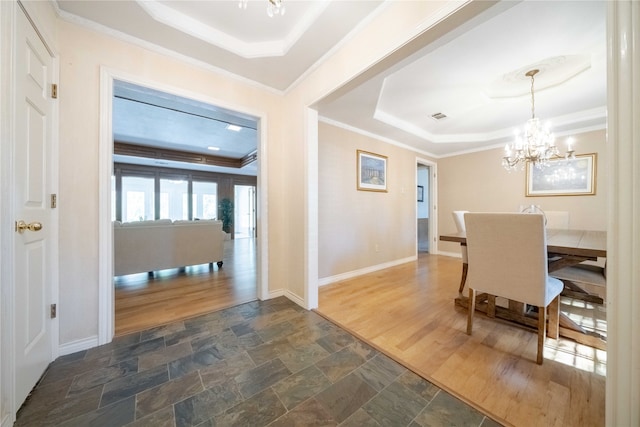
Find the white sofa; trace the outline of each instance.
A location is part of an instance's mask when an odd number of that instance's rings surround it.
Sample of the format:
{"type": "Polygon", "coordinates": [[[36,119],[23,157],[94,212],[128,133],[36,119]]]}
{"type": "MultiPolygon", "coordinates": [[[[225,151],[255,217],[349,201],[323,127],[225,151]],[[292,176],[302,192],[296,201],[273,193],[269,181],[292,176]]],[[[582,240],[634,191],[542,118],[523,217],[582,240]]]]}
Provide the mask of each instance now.
{"type": "Polygon", "coordinates": [[[164,220],[141,221],[126,223],[113,222],[114,242],[114,275],[118,276],[135,273],[148,272],[165,269],[216,262],[220,268],[223,263],[225,233],[222,230],[222,222],[214,220],[176,221],[164,220]]]}

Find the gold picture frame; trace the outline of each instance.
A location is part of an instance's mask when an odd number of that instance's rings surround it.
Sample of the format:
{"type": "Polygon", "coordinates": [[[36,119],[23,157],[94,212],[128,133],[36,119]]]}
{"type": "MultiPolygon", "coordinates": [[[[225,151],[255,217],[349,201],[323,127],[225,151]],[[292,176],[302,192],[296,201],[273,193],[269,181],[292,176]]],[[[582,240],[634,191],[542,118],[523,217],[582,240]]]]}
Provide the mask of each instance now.
{"type": "Polygon", "coordinates": [[[526,180],[525,197],[564,196],[596,195],[596,179],[597,157],[596,153],[576,155],[575,159],[558,159],[550,160],[548,165],[540,170],[530,162],[527,162],[526,169],[526,180]]]}
{"type": "Polygon", "coordinates": [[[357,150],[357,190],[364,191],[387,192],[387,157],[385,156],[361,150],[357,150]]]}

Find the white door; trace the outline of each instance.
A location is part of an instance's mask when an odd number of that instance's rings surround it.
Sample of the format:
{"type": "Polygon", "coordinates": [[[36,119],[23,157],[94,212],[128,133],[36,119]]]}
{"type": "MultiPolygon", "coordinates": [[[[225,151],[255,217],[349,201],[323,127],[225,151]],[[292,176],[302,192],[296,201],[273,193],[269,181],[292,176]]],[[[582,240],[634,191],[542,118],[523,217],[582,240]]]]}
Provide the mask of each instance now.
{"type": "Polygon", "coordinates": [[[14,169],[15,197],[14,201],[16,226],[15,235],[15,290],[14,323],[15,351],[15,395],[16,409],[20,406],[53,358],[51,309],[52,297],[51,259],[53,246],[50,238],[53,225],[50,201],[50,187],[48,171],[52,137],[52,108],[51,93],[52,59],[45,46],[27,19],[22,10],[18,8],[17,15],[16,62],[15,134],[14,169]]]}

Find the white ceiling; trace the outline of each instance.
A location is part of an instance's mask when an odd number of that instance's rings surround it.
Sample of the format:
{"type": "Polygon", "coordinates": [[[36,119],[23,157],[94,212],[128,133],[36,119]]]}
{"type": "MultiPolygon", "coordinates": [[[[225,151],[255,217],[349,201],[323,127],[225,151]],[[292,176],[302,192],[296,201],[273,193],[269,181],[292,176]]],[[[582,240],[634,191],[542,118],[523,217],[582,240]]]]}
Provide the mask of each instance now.
{"type": "MultiPolygon", "coordinates": [[[[523,75],[532,68],[541,69],[535,80],[535,114],[543,120],[550,120],[557,136],[604,128],[606,116],[606,2],[590,1],[501,1],[453,32],[394,64],[367,81],[317,105],[321,117],[415,148],[426,154],[441,156],[502,145],[512,138],[514,128],[523,124],[531,115],[530,79],[523,75]],[[438,121],[430,117],[441,112],[448,117],[438,121]]],[[[357,26],[384,10],[384,1],[305,1],[283,0],[287,14],[270,18],[266,14],[267,0],[249,1],[246,9],[238,8],[237,1],[56,1],[61,18],[98,29],[147,47],[194,60],[206,67],[223,70],[278,91],[285,91],[306,73],[357,26]]],[[[190,141],[207,139],[207,125],[190,125],[178,132],[167,131],[142,136],[135,120],[124,121],[130,114],[123,114],[123,120],[116,131],[124,140],[141,143],[156,139],[168,146],[181,149],[190,141]],[[187,136],[187,141],[176,138],[187,136]]],[[[226,114],[223,121],[233,121],[233,113],[210,107],[192,107],[226,114]]],[[[246,150],[236,135],[235,145],[244,148],[229,156],[243,156],[246,150]]],[[[251,118],[239,117],[241,123],[251,129],[251,118]]],[[[140,109],[140,102],[129,104],[127,112],[140,109]]]]}

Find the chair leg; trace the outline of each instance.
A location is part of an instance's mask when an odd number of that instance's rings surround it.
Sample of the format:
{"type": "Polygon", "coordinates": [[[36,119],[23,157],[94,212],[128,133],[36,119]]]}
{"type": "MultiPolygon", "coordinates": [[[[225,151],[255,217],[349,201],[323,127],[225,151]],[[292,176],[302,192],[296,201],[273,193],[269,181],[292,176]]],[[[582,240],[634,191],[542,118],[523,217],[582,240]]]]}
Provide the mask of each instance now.
{"type": "Polygon", "coordinates": [[[538,333],[537,354],[536,363],[540,365],[543,363],[543,358],[544,344],[546,333],[546,324],[547,318],[546,311],[546,307],[538,307],[538,333]]]}
{"type": "Polygon", "coordinates": [[[466,281],[468,269],[468,263],[463,263],[462,274],[461,280],[459,288],[459,293],[461,294],[463,291],[466,281]]]}
{"type": "Polygon", "coordinates": [[[559,300],[560,296],[557,296],[548,306],[548,328],[547,337],[554,339],[558,339],[559,333],[560,304],[559,300]]]}
{"type": "Polygon", "coordinates": [[[472,334],[473,320],[473,318],[475,310],[475,306],[476,300],[475,289],[469,288],[468,309],[467,330],[467,334],[470,335],[472,334]]]}

